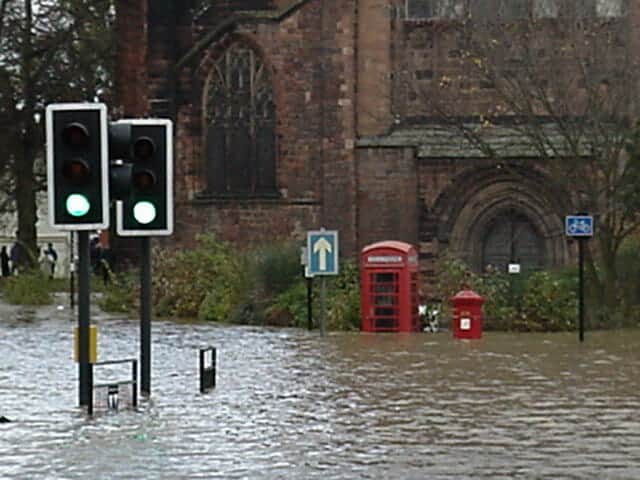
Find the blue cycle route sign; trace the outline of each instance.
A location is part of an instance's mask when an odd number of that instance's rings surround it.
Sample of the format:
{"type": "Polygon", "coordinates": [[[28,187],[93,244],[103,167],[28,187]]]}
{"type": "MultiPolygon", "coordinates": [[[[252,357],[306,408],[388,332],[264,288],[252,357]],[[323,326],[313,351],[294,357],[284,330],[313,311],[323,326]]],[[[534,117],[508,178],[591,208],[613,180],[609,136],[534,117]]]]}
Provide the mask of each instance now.
{"type": "Polygon", "coordinates": [[[338,275],[338,260],[339,256],[338,241],[338,231],[319,230],[317,231],[311,231],[307,232],[308,271],[310,276],[327,275],[338,275]]]}
{"type": "Polygon", "coordinates": [[[594,229],[593,216],[587,215],[570,215],[565,217],[565,232],[567,236],[576,237],[592,237],[594,233],[594,229]]]}

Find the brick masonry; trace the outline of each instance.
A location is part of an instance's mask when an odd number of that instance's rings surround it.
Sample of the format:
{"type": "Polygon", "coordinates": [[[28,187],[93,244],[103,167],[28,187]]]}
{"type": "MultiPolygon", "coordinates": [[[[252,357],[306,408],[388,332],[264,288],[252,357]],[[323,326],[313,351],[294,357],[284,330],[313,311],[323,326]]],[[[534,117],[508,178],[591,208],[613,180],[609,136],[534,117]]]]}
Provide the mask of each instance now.
{"type": "MultiPolygon", "coordinates": [[[[397,129],[426,126],[419,118],[431,115],[416,90],[432,95],[451,95],[450,105],[470,115],[491,103],[491,94],[481,85],[458,85],[444,94],[438,87],[440,77],[460,74],[460,36],[444,23],[407,21],[402,15],[404,0],[279,0],[275,2],[226,2],[222,8],[200,18],[190,18],[190,2],[170,1],[118,0],[118,50],[117,89],[121,115],[159,114],[172,117],[176,126],[176,235],[165,242],[190,246],[198,233],[214,232],[221,238],[244,246],[284,239],[303,240],[306,231],[323,227],[340,230],[342,255],[352,258],[366,244],[387,239],[403,240],[419,246],[422,271],[433,273],[434,259],[446,247],[473,261],[484,232],[499,209],[511,204],[524,212],[545,239],[549,264],[566,262],[571,252],[562,236],[562,203],[569,200],[551,186],[546,174],[531,164],[519,162],[518,172],[496,171],[496,164],[480,158],[421,157],[418,143],[393,144],[387,141],[397,129]],[[251,44],[268,67],[273,86],[277,120],[277,182],[280,198],[219,198],[203,195],[206,180],[202,112],[204,84],[212,64],[225,46],[238,39],[251,44]],[[224,22],[240,11],[252,8],[235,22],[224,22]]],[[[640,7],[634,6],[628,17],[634,22],[629,42],[639,44],[640,7]]]]}

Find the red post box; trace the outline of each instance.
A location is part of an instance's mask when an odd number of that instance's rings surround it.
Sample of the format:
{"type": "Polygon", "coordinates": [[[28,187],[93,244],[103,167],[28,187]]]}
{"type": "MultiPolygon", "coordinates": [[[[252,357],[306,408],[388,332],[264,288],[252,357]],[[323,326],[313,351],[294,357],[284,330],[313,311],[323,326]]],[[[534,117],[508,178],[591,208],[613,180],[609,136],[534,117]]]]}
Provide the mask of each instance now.
{"type": "Polygon", "coordinates": [[[482,306],[486,299],[469,289],[464,289],[451,298],[450,301],[453,308],[453,334],[455,338],[466,339],[479,339],[482,335],[482,325],[483,317],[482,306]]]}
{"type": "Polygon", "coordinates": [[[362,318],[361,330],[368,332],[413,332],[421,330],[418,307],[419,301],[419,272],[417,251],[412,245],[397,241],[386,241],[372,244],[364,248],[361,253],[361,296],[362,318]]]}

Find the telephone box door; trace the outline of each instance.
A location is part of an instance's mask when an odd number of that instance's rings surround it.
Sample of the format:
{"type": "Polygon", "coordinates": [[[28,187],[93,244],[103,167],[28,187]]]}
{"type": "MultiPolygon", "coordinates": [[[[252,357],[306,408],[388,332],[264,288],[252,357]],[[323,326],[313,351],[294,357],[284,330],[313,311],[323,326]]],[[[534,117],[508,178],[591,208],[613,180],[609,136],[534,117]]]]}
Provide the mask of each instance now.
{"type": "Polygon", "coordinates": [[[369,320],[372,331],[397,331],[399,328],[399,271],[375,271],[368,273],[369,277],[370,293],[369,320]]]}

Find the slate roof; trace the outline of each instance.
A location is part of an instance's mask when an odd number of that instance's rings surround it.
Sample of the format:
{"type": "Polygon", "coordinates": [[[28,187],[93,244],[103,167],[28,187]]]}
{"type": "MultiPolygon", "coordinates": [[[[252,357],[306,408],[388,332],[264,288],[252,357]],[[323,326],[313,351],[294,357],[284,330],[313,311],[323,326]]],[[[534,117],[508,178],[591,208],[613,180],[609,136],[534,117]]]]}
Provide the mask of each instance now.
{"type": "MultiPolygon", "coordinates": [[[[464,135],[459,128],[445,125],[435,125],[412,127],[395,129],[387,135],[364,137],[357,140],[357,146],[361,148],[401,148],[412,147],[416,149],[417,158],[477,158],[488,157],[487,152],[482,150],[475,138],[494,151],[497,157],[511,158],[515,157],[524,158],[540,158],[540,147],[536,147],[532,142],[531,135],[527,135],[523,127],[495,126],[483,127],[478,124],[468,124],[463,127],[473,134],[464,135]]],[[[550,124],[535,127],[531,130],[541,132],[540,128],[544,129],[543,141],[553,142],[554,148],[549,145],[545,148],[549,156],[554,156],[554,149],[558,152],[562,151],[563,137],[557,132],[557,128],[550,124]]],[[[584,145],[582,154],[587,155],[587,149],[584,145]]]]}

